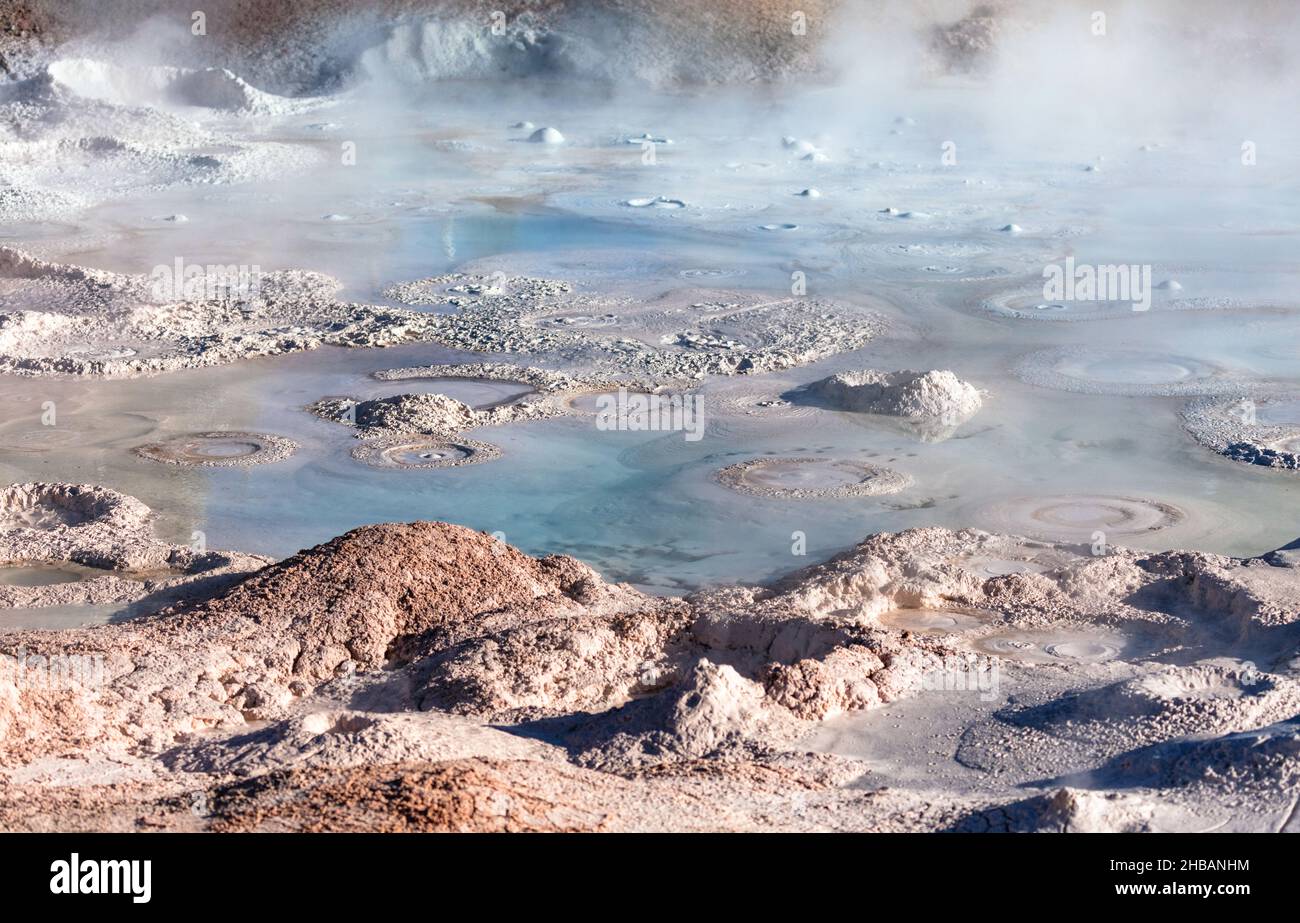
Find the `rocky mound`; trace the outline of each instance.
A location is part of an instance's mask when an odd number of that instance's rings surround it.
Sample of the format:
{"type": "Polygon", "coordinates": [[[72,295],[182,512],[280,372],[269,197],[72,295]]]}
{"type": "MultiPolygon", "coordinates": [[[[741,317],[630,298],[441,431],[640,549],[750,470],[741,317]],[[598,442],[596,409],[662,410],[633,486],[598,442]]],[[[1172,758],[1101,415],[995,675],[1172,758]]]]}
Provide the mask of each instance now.
{"type": "Polygon", "coordinates": [[[403,645],[433,651],[489,629],[565,616],[605,614],[655,604],[634,591],[605,585],[588,567],[567,557],[533,559],[483,534],[439,522],[362,528],[272,566],[205,602],[118,625],[80,631],[74,645],[40,632],[18,632],[0,637],[0,655],[42,657],[74,654],[101,659],[103,668],[88,681],[53,686],[12,683],[9,714],[0,716],[0,724],[11,728],[0,744],[0,760],[86,746],[89,741],[121,746],[167,747],[178,736],[202,727],[242,725],[245,720],[282,718],[293,703],[327,681],[381,670],[403,645]],[[141,685],[138,670],[152,678],[141,685]]]}
{"type": "MultiPolygon", "coordinates": [[[[1105,557],[1012,537],[931,528],[876,535],[844,554],[764,587],[722,587],[682,599],[648,597],[629,587],[607,584],[587,566],[563,555],[534,559],[484,534],[447,523],[366,526],[261,570],[232,587],[213,587],[205,599],[118,624],[63,632],[16,632],[0,635],[0,761],[23,801],[0,799],[0,815],[27,829],[41,825],[30,803],[109,827],[134,811],[160,815],[166,829],[189,829],[196,816],[175,804],[176,792],[205,791],[204,829],[587,829],[587,820],[564,821],[572,805],[601,805],[599,825],[746,829],[778,822],[795,830],[863,823],[957,825],[906,798],[840,788],[863,767],[833,769],[800,743],[813,722],[922,696],[952,668],[1017,670],[1083,679],[1096,690],[1039,710],[1013,709],[972,737],[1004,752],[1012,739],[986,730],[995,726],[1035,733],[1049,751],[1099,752],[1086,731],[1104,707],[1113,740],[1160,740],[1180,748],[1172,771],[1166,752],[1108,757],[1117,785],[1181,786],[1223,751],[1179,738],[1208,716],[1254,783],[1291,778],[1294,736],[1284,721],[1250,732],[1295,707],[1295,685],[1273,662],[1294,648],[1296,568],[1185,553],[1146,554],[1113,548],[1105,557]],[[1066,637],[1103,629],[1132,639],[1106,685],[1069,644],[1043,644],[1044,656],[978,652],[981,638],[1066,637]],[[1183,652],[1231,636],[1273,652],[1258,669],[1210,664],[1139,670],[1143,653],[1176,643],[1183,652]],[[987,614],[938,632],[911,631],[886,615],[920,607],[987,614]],[[97,772],[110,765],[138,787],[100,792],[97,772]],[[721,798],[716,812],[692,817],[691,799],[721,798]],[[482,802],[519,797],[506,816],[482,802]],[[1039,569],[1002,571],[999,562],[1040,563],[1039,569]],[[1230,735],[1267,732],[1266,747],[1230,735]],[[911,822],[879,812],[916,810],[911,822]],[[55,794],[42,779],[70,780],[55,794]]],[[[1031,807],[1032,824],[1071,830],[1093,825],[1092,810],[1031,807]]],[[[1128,809],[1111,816],[1095,822],[1130,830],[1128,809]]],[[[963,744],[963,760],[978,766],[978,747],[963,744]]],[[[984,826],[1026,826],[1005,816],[984,826]]]]}
{"type": "Polygon", "coordinates": [[[360,528],[268,568],[228,592],[165,623],[175,631],[210,620],[248,620],[258,625],[258,635],[277,634],[293,640],[294,658],[289,674],[310,683],[330,679],[341,666],[365,671],[383,667],[393,646],[416,637],[425,637],[430,645],[445,645],[482,632],[485,617],[506,624],[544,620],[594,607],[617,611],[622,605],[643,603],[641,594],[609,588],[589,567],[562,555],[536,560],[485,534],[445,523],[418,522],[360,528]]]}

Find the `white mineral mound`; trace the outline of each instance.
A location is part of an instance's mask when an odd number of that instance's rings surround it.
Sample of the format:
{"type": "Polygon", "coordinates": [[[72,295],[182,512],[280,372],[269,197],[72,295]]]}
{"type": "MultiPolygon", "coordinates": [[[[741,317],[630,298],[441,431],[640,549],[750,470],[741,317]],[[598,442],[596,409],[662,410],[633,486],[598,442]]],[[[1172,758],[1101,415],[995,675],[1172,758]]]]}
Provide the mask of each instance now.
{"type": "Polygon", "coordinates": [[[553,127],[544,127],[534,131],[528,140],[531,142],[552,145],[556,145],[564,143],[565,139],[562,133],[553,127]]]}
{"type": "Polygon", "coordinates": [[[809,385],[808,391],[838,408],[852,411],[906,417],[970,416],[981,408],[982,400],[979,390],[947,370],[916,371],[906,370],[891,372],[866,370],[836,374],[809,385]]]}
{"type": "Polygon", "coordinates": [[[259,90],[228,70],[220,68],[190,69],[166,66],[132,67],[84,58],[66,58],[49,63],[47,70],[54,83],[82,97],[120,105],[152,105],[205,108],[234,113],[265,115],[282,115],[304,111],[323,104],[324,100],[316,98],[290,99],[259,90]]]}

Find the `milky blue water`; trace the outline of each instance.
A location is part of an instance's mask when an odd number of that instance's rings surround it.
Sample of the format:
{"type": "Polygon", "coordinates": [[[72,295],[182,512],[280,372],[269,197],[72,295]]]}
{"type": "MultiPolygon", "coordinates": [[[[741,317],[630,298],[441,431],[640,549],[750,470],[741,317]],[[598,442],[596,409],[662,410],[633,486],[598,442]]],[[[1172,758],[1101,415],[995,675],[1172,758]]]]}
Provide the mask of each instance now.
{"type": "MultiPolygon", "coordinates": [[[[524,109],[507,100],[494,108],[456,111],[436,137],[417,119],[348,170],[334,165],[263,188],[177,190],[93,210],[63,257],[90,265],[141,272],[182,252],[190,260],[318,269],[341,278],[350,297],[375,301],[385,286],[490,260],[515,272],[572,279],[582,288],[643,296],[685,285],[742,288],[784,297],[794,269],[806,272],[810,294],[870,304],[887,316],[892,331],[863,350],[741,386],[774,394],[845,368],[949,368],[988,392],[987,407],[944,442],[925,442],[894,421],[816,411],[789,418],[724,415],[737,381],[703,382],[710,427],[698,443],[676,434],[601,432],[585,417],[472,432],[504,450],[500,460],[452,469],[383,471],[353,461],[351,433],[302,410],[323,395],[379,396],[438,387],[428,382],[375,382],[376,369],[482,359],[426,345],[371,351],[326,350],[130,382],[0,381],[0,476],[97,482],[138,496],[157,510],[164,536],[282,556],[369,522],[444,519],[496,533],[530,553],[572,553],[614,578],[668,592],[726,581],[763,581],[843,549],[872,532],[921,525],[998,527],[1016,504],[1084,494],[1138,498],[1176,506],[1183,517],[1160,531],[1114,539],[1131,546],[1258,554],[1292,540],[1300,530],[1300,488],[1294,475],[1228,462],[1190,440],[1178,421],[1183,397],[1078,393],[1025,383],[1012,372],[1024,355],[1064,347],[1143,352],[1150,359],[1100,359],[1098,381],[1179,374],[1168,356],[1208,363],[1248,389],[1300,381],[1297,190],[1284,162],[1224,185],[1224,165],[1116,144],[1101,172],[1082,172],[1080,156],[1022,150],[1014,163],[967,144],[971,163],[953,172],[936,164],[943,124],[890,135],[887,123],[827,141],[828,163],[804,164],[781,147],[780,134],[803,130],[792,110],[715,119],[664,103],[620,122],[601,107],[569,112],[563,127],[574,143],[557,151],[520,143],[504,128],[524,109]],[[1072,323],[993,316],[981,304],[1041,286],[1041,268],[1068,255],[1081,261],[1153,263],[1155,280],[1180,279],[1179,298],[1198,299],[1217,310],[1167,310],[1172,294],[1159,295],[1152,312],[1072,323]],[[914,486],[894,496],[830,501],[773,500],[739,494],[714,481],[717,469],[761,455],[845,458],[887,465],[913,477],[914,486]],[[188,469],[152,464],[130,453],[142,441],[209,428],[279,433],[302,444],[290,461],[252,468],[188,469]],[[673,136],[652,169],[616,137],[641,130],[673,136]],[[657,195],[683,197],[684,210],[627,208],[626,199],[657,195]],[[59,433],[39,428],[40,403],[60,402],[59,433]],[[162,226],[157,214],[187,213],[188,224],[162,226]],[[814,201],[794,194],[811,185],[825,194],[814,201]],[[997,230],[1011,220],[1024,227],[1018,236],[997,230]]],[[[454,382],[445,392],[478,404],[519,393],[454,382]]],[[[332,114],[347,137],[349,113],[332,114]]]]}

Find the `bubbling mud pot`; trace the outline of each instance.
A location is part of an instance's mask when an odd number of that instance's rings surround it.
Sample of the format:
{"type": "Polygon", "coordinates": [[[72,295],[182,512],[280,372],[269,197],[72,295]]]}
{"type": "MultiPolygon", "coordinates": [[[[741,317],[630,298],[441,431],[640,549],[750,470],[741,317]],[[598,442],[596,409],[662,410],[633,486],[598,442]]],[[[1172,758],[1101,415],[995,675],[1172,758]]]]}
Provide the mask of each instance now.
{"type": "Polygon", "coordinates": [[[971,647],[977,652],[1017,661],[1037,664],[1056,663],[1060,664],[1101,663],[1118,658],[1126,645],[1126,640],[1120,635],[1063,630],[1043,630],[1000,633],[979,638],[971,642],[971,647]]]}
{"type": "Polygon", "coordinates": [[[1094,394],[1169,396],[1213,394],[1240,389],[1241,383],[1233,379],[1226,369],[1214,363],[1193,358],[1149,351],[1079,347],[1067,347],[1036,352],[1022,358],[1013,369],[1018,377],[1030,384],[1053,389],[1094,394]]]}
{"type": "Polygon", "coordinates": [[[501,449],[488,443],[472,440],[451,441],[433,438],[424,439],[410,436],[398,436],[367,441],[352,450],[352,457],[372,467],[396,469],[429,469],[450,468],[482,463],[500,457],[501,449]]]}
{"type": "Polygon", "coordinates": [[[1004,294],[987,299],[981,306],[987,312],[995,315],[1027,320],[1056,321],[1081,321],[1130,317],[1134,314],[1131,302],[1109,301],[1055,301],[1043,299],[1042,290],[1026,292],[1020,291],[1004,294]]]}
{"type": "Polygon", "coordinates": [[[70,427],[49,427],[25,425],[18,428],[7,426],[0,428],[0,449],[6,452],[35,453],[45,453],[75,446],[81,441],[82,434],[70,427]]]}
{"type": "Polygon", "coordinates": [[[1012,554],[988,554],[972,553],[957,555],[951,561],[966,570],[982,577],[997,577],[1021,573],[1047,573],[1058,569],[1079,560],[1079,556],[1069,554],[1058,549],[1044,549],[1040,551],[1026,549],[1023,556],[1012,554]]]}
{"type": "Polygon", "coordinates": [[[748,495],[778,499],[826,499],[881,496],[900,492],[913,484],[910,477],[892,469],[860,462],[813,457],[759,458],[726,467],[717,473],[718,482],[748,495]]]}
{"type": "Polygon", "coordinates": [[[156,428],[152,420],[142,414],[105,412],[64,414],[61,410],[57,425],[44,425],[35,417],[13,420],[0,425],[0,453],[44,454],[79,448],[107,446],[150,437],[156,428]]]}
{"type": "MultiPolygon", "coordinates": [[[[1187,16],[1170,1],[1143,4],[1142,28],[1112,30],[1103,62],[1094,36],[1018,4],[919,4],[863,28],[857,3],[815,2],[803,37],[773,3],[510,2],[502,41],[484,40],[479,4],[414,1],[358,3],[221,3],[221,25],[203,42],[172,42],[177,17],[55,15],[36,43],[0,28],[0,455],[0,660],[17,652],[103,654],[104,676],[60,689],[17,688],[0,669],[0,829],[638,829],[922,830],[1298,828],[1300,492],[1287,466],[1300,448],[1296,336],[1300,189],[1286,178],[1296,80],[1295,16],[1230,16],[1187,16]],[[1142,312],[1109,287],[1044,296],[1044,270],[1070,258],[1142,268],[1142,312]],[[703,426],[597,426],[592,414],[623,387],[632,398],[689,396],[703,426]],[[1233,143],[1203,130],[1242,99],[1271,133],[1258,169],[1236,170],[1233,143]],[[1254,396],[1254,429],[1194,431],[1176,416],[1191,397],[1230,404],[1254,396]],[[1088,136],[1039,132],[1065,97],[1081,103],[1088,136]],[[361,136],[359,169],[340,169],[340,143],[361,136]],[[178,543],[198,529],[243,553],[178,543]],[[255,289],[220,277],[265,265],[255,289]],[[212,277],[192,293],[178,259],[212,277]],[[959,164],[935,156],[948,136],[963,150],[959,164]],[[204,817],[177,793],[207,792],[204,817]]],[[[96,4],[24,0],[23,10],[96,4]]],[[[135,12],[177,3],[126,0],[135,12]]]]}
{"type": "Polygon", "coordinates": [[[229,431],[215,431],[192,434],[137,447],[136,452],[141,457],[165,464],[196,467],[246,467],[277,462],[288,458],[297,450],[297,444],[283,437],[264,433],[229,431]]]}
{"type": "Polygon", "coordinates": [[[1026,497],[1014,498],[983,506],[975,513],[981,523],[996,531],[1055,541],[1091,541],[1095,532],[1101,532],[1111,538],[1140,535],[1171,527],[1185,518],[1182,511],[1169,504],[1149,499],[1119,496],[1082,494],[1053,497],[1026,497]]]}
{"type": "Polygon", "coordinates": [[[879,621],[885,627],[921,634],[934,635],[960,634],[971,631],[1000,620],[1000,616],[995,612],[966,608],[938,609],[930,608],[906,608],[889,611],[881,615],[879,621]]]}

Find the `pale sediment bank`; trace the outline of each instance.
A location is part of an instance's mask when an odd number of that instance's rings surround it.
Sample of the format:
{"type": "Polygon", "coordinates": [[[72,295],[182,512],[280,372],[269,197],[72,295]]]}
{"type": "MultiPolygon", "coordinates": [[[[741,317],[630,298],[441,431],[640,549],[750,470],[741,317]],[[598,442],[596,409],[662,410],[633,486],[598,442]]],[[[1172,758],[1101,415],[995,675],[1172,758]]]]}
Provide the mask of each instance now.
{"type": "Polygon", "coordinates": [[[1300,393],[1252,389],[1249,396],[1245,393],[1236,398],[1202,399],[1189,403],[1182,413],[1184,427],[1198,442],[1230,459],[1264,467],[1288,470],[1300,470],[1300,393]]]}

